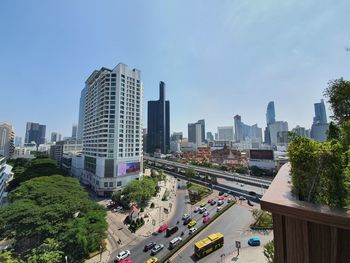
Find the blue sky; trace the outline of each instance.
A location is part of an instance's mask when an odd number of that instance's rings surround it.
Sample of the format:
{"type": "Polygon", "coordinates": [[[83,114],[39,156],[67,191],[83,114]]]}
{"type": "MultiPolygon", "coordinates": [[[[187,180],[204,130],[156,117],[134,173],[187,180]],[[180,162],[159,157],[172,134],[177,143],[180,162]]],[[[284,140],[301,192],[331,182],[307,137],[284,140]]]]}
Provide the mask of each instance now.
{"type": "Polygon", "coordinates": [[[167,84],[167,97],[171,102],[171,131],[182,131],[187,135],[187,123],[205,118],[207,130],[215,132],[217,126],[233,125],[233,116],[239,113],[246,124],[257,123],[264,128],[266,107],[269,100],[275,100],[276,119],[288,121],[290,129],[298,124],[310,128],[313,115],[313,103],[320,100],[329,80],[341,77],[350,79],[350,53],[344,50],[350,46],[350,1],[269,0],[245,1],[228,0],[166,1],[86,1],[27,1],[5,0],[0,2],[0,87],[1,101],[0,122],[8,121],[14,124],[16,135],[23,136],[26,121],[39,122],[47,125],[47,138],[51,131],[57,131],[66,136],[70,135],[72,124],[78,122],[78,109],[80,92],[86,79],[92,71],[103,66],[111,68],[120,62],[141,70],[145,91],[145,114],[144,123],[146,127],[147,100],[158,99],[158,84],[161,79],[167,84]]]}

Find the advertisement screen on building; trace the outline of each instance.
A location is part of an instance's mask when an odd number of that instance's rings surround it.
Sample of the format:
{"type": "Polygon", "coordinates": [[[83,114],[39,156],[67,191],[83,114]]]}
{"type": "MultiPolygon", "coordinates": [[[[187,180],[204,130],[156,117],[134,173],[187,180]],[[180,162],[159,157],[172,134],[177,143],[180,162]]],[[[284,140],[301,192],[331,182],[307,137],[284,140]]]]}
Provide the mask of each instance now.
{"type": "Polygon", "coordinates": [[[250,159],[257,159],[270,160],[274,160],[274,155],[273,150],[250,150],[250,159]]]}
{"type": "Polygon", "coordinates": [[[118,164],[118,176],[122,176],[134,173],[138,173],[140,170],[140,162],[130,162],[128,163],[122,163],[118,164]]]}

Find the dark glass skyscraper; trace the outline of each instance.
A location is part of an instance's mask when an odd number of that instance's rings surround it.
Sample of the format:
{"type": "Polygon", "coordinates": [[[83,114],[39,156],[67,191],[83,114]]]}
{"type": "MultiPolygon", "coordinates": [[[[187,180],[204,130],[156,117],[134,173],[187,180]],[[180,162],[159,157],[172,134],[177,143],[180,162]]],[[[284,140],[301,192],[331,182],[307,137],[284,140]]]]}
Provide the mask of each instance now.
{"type": "Polygon", "coordinates": [[[153,153],[159,151],[162,153],[167,153],[170,149],[170,102],[165,100],[165,83],[161,80],[159,85],[160,91],[160,95],[159,100],[155,101],[148,101],[148,113],[147,132],[148,130],[147,139],[147,153],[153,153]]]}
{"type": "Polygon", "coordinates": [[[274,101],[270,101],[268,104],[266,114],[266,119],[267,125],[274,123],[275,123],[275,112],[274,101]]]}
{"type": "Polygon", "coordinates": [[[27,121],[25,139],[25,143],[30,143],[33,141],[36,143],[37,147],[41,144],[44,144],[45,142],[46,126],[38,123],[34,123],[28,122],[27,121]]]}
{"type": "Polygon", "coordinates": [[[316,124],[325,124],[327,123],[327,119],[325,106],[324,101],[322,98],[320,103],[314,103],[315,116],[313,120],[313,123],[316,124]]]}

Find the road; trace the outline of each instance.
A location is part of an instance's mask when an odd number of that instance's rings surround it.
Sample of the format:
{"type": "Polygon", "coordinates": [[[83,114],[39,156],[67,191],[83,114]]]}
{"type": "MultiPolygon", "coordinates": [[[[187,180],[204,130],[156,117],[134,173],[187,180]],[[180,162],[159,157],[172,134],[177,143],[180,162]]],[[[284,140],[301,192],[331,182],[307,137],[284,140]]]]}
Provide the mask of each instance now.
{"type": "Polygon", "coordinates": [[[263,195],[264,192],[265,194],[266,189],[261,187],[254,186],[246,184],[243,184],[235,181],[223,179],[224,178],[217,178],[217,182],[218,184],[232,187],[237,188],[243,189],[247,191],[252,191],[258,194],[263,195]]]}
{"type": "MultiPolygon", "coordinates": [[[[182,248],[180,249],[179,253],[176,253],[174,258],[170,259],[170,262],[174,263],[207,262],[221,262],[221,254],[230,255],[234,251],[236,251],[235,246],[235,241],[241,241],[242,248],[248,247],[247,240],[253,236],[249,229],[249,225],[253,222],[253,218],[248,208],[240,205],[234,205],[207,228],[205,229],[197,236],[182,248]],[[199,260],[194,255],[194,243],[208,236],[208,235],[216,232],[220,232],[224,234],[224,247],[199,260]]],[[[260,236],[263,243],[271,239],[271,236],[260,236]]],[[[254,236],[258,236],[255,233],[254,236]]]]}

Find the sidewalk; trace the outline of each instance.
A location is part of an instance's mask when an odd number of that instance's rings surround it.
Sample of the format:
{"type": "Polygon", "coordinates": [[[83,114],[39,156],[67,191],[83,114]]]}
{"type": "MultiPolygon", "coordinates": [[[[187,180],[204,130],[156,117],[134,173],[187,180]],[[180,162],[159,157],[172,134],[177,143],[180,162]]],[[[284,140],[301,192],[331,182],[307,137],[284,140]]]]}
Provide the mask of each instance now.
{"type": "Polygon", "coordinates": [[[240,250],[239,256],[237,256],[237,251],[234,252],[229,255],[228,254],[222,262],[227,263],[239,262],[240,263],[266,263],[267,261],[263,253],[263,246],[258,246],[260,247],[249,247],[241,249],[240,250]]]}

